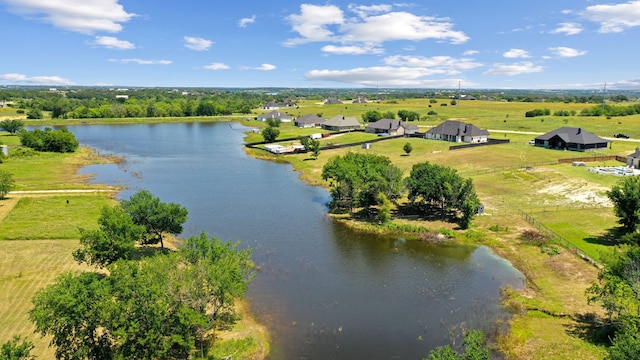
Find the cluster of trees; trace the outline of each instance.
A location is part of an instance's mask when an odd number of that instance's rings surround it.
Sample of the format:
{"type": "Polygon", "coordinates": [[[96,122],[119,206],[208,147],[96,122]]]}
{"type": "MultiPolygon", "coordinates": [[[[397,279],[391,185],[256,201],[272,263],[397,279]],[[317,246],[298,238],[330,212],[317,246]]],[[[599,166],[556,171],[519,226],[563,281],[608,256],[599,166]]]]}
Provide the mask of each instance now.
{"type": "Polygon", "coordinates": [[[633,115],[640,114],[640,104],[636,104],[625,106],[614,106],[607,104],[603,106],[599,105],[588,108],[583,109],[580,113],[581,116],[605,116],[609,117],[618,116],[628,116],[633,115]]]}
{"type": "Polygon", "coordinates": [[[532,117],[543,116],[547,116],[551,115],[551,111],[552,110],[544,108],[546,109],[536,109],[525,112],[525,117],[532,117]]]}
{"type": "Polygon", "coordinates": [[[62,153],[73,152],[78,148],[79,144],[73,133],[72,133],[65,128],[55,130],[47,127],[44,130],[36,129],[32,131],[26,131],[24,130],[19,133],[21,144],[37,151],[50,152],[58,152],[62,153]]]}
{"type": "Polygon", "coordinates": [[[265,143],[271,143],[275,142],[280,133],[279,127],[281,123],[281,119],[277,118],[275,119],[269,118],[271,119],[267,119],[267,124],[268,126],[261,131],[261,135],[262,135],[265,143]]]}
{"type": "Polygon", "coordinates": [[[587,292],[589,296],[589,301],[602,304],[608,315],[606,326],[608,338],[612,340],[612,346],[607,348],[610,360],[619,360],[637,358],[640,352],[640,290],[640,226],[640,177],[624,177],[606,194],[613,203],[615,213],[621,226],[621,239],[624,245],[604,258],[598,283],[593,283],[587,292]]]}
{"type": "MultiPolygon", "coordinates": [[[[362,114],[362,119],[364,123],[371,122],[375,122],[383,118],[388,119],[396,119],[396,114],[392,111],[381,112],[377,110],[369,110],[362,114]]],[[[420,121],[420,115],[418,112],[402,109],[397,112],[398,118],[403,121],[420,121]]]]}
{"type": "Polygon", "coordinates": [[[460,213],[459,221],[462,228],[468,228],[479,204],[472,180],[460,177],[454,169],[426,162],[414,165],[409,178],[403,179],[402,171],[391,163],[388,157],[372,154],[348,153],[343,156],[333,156],[323,168],[322,178],[330,182],[332,200],[329,205],[333,212],[346,211],[353,213],[354,209],[361,208],[368,214],[372,213],[373,207],[378,206],[378,219],[383,222],[390,218],[390,201],[395,201],[406,191],[411,202],[428,214],[439,211],[442,217],[456,217],[460,213]]]}
{"type": "Polygon", "coordinates": [[[38,292],[32,300],[34,305],[28,316],[42,336],[51,336],[51,345],[56,348],[56,357],[64,359],[186,359],[197,351],[203,357],[214,341],[216,330],[235,322],[234,300],[243,296],[254,274],[250,249],[239,250],[238,243],[226,243],[216,238],[209,238],[205,233],[185,239],[178,250],[170,252],[162,251],[140,260],[130,260],[135,242],[147,243],[150,238],[157,239],[158,231],[179,231],[186,217],[174,220],[170,207],[143,189],[142,196],[133,195],[127,204],[103,209],[97,231],[82,231],[82,248],[73,254],[77,260],[105,267],[107,272],[72,272],[63,274],[50,286],[38,292]]]}

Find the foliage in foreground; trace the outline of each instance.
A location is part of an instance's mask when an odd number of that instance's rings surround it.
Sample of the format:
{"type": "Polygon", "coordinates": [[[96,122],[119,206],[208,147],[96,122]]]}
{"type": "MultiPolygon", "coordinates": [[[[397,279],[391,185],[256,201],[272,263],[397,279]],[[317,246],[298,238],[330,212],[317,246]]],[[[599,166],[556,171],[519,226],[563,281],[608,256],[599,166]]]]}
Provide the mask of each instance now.
{"type": "Polygon", "coordinates": [[[640,177],[632,176],[623,178],[615,185],[614,185],[611,191],[607,192],[607,195],[614,205],[615,214],[619,217],[619,223],[623,226],[623,230],[628,233],[635,232],[640,226],[640,177]]]}
{"type": "Polygon", "coordinates": [[[243,296],[254,275],[250,250],[238,250],[238,244],[226,243],[203,234],[185,240],[185,246],[175,253],[163,254],[138,261],[119,260],[108,266],[109,275],[90,272],[78,273],[67,273],[60,276],[54,284],[38,292],[33,299],[34,306],[29,315],[30,319],[36,326],[36,331],[43,336],[51,335],[51,345],[56,348],[56,357],[66,359],[103,359],[126,358],[149,359],[163,358],[167,359],[188,358],[195,349],[207,349],[213,342],[215,330],[232,324],[236,317],[233,308],[234,300],[243,296]]]}
{"type": "Polygon", "coordinates": [[[424,360],[490,360],[490,355],[489,348],[483,344],[485,335],[481,330],[473,330],[465,333],[463,343],[463,350],[461,353],[456,351],[449,345],[443,347],[439,347],[433,350],[429,354],[429,358],[424,360]]]}
{"type": "Polygon", "coordinates": [[[36,358],[30,354],[33,349],[35,347],[31,341],[22,340],[20,336],[14,336],[13,339],[4,343],[0,349],[0,360],[31,360],[36,358]]]}

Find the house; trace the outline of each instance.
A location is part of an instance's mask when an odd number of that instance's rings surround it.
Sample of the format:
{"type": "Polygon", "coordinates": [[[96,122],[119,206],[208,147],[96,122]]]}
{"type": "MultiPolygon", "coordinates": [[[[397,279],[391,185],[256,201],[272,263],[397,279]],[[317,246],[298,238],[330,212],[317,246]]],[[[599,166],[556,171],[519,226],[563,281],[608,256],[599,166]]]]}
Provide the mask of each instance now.
{"type": "Polygon", "coordinates": [[[358,97],[354,99],[353,99],[352,103],[355,104],[364,104],[368,103],[367,99],[363,97],[358,97]]]}
{"type": "Polygon", "coordinates": [[[534,138],[535,146],[553,149],[580,151],[590,151],[607,147],[611,141],[599,137],[581,128],[563,127],[534,138]]]}
{"type": "Polygon", "coordinates": [[[342,115],[337,115],[332,118],[326,121],[322,124],[322,128],[329,130],[336,131],[343,131],[360,130],[361,126],[358,120],[354,117],[346,117],[342,115]]]}
{"type": "Polygon", "coordinates": [[[463,122],[454,120],[448,120],[428,130],[425,135],[425,138],[435,140],[441,140],[455,142],[480,143],[488,141],[489,131],[481,129],[472,124],[467,124],[463,122]]]}
{"type": "Polygon", "coordinates": [[[459,100],[477,100],[477,98],[471,95],[466,95],[462,94],[464,95],[460,95],[459,100]]]}
{"type": "Polygon", "coordinates": [[[340,99],[334,98],[328,98],[324,103],[324,104],[329,105],[339,104],[343,104],[343,103],[340,99]]]}
{"type": "Polygon", "coordinates": [[[262,109],[269,110],[278,110],[280,107],[280,105],[273,101],[269,101],[262,106],[262,109]]]}
{"type": "Polygon", "coordinates": [[[294,125],[300,128],[312,128],[321,127],[323,123],[327,120],[323,118],[316,115],[311,114],[307,114],[300,117],[294,121],[294,125]]]}
{"type": "Polygon", "coordinates": [[[634,153],[631,154],[627,156],[626,160],[627,166],[637,169],[640,169],[640,147],[637,147],[634,153]]]}
{"type": "Polygon", "coordinates": [[[365,132],[369,133],[380,134],[385,134],[390,136],[410,134],[414,134],[419,128],[415,125],[409,125],[399,120],[393,119],[381,119],[373,123],[366,125],[365,132]]]}
{"type": "Polygon", "coordinates": [[[272,111],[267,113],[265,113],[257,117],[256,120],[261,121],[265,121],[268,119],[280,119],[282,123],[283,122],[291,122],[293,118],[289,115],[285,113],[280,112],[276,110],[272,111]]]}

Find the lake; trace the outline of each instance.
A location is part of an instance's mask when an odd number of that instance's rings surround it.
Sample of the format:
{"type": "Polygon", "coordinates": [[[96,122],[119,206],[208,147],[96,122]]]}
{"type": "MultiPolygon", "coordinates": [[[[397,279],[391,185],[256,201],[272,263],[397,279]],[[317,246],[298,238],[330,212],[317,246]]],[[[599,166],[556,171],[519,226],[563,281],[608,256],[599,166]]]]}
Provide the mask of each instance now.
{"type": "Polygon", "coordinates": [[[523,287],[523,276],[488,248],[453,244],[432,244],[354,231],[332,220],[327,214],[326,204],[330,198],[326,190],[304,184],[290,165],[254,159],[244,154],[243,143],[245,127],[236,123],[171,123],[159,124],[68,126],[82,144],[95,148],[99,153],[120,155],[126,160],[122,164],[92,165],[82,169],[81,173],[96,174],[92,182],[124,185],[129,187],[118,195],[125,199],[137,190],[147,189],[163,201],[180,203],[190,211],[182,238],[204,232],[225,240],[236,241],[253,248],[254,260],[260,269],[247,295],[256,318],[270,329],[273,341],[271,359],[420,359],[426,357],[431,349],[450,343],[453,337],[459,344],[462,329],[480,329],[491,335],[501,329],[498,323],[510,317],[500,305],[500,289],[506,286],[523,287]]]}

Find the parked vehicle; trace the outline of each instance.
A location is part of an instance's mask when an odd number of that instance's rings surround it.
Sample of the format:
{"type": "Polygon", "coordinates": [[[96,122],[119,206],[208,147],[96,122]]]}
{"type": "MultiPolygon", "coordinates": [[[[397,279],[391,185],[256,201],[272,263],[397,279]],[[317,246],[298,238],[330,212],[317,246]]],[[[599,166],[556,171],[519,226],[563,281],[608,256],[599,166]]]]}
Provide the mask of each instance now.
{"type": "Polygon", "coordinates": [[[626,134],[622,133],[616,133],[618,134],[614,134],[614,138],[622,138],[627,139],[630,137],[626,134]]]}

